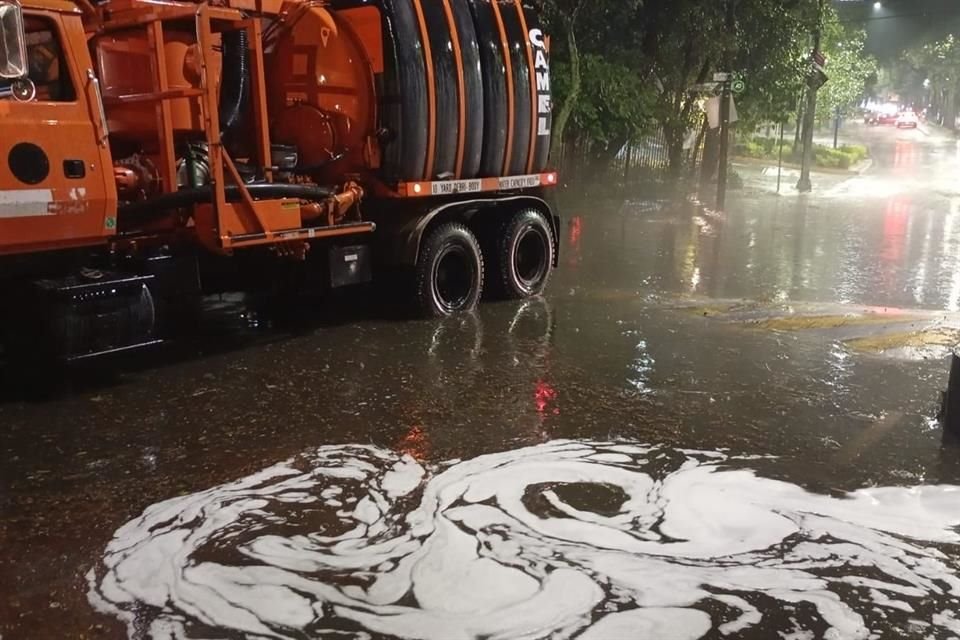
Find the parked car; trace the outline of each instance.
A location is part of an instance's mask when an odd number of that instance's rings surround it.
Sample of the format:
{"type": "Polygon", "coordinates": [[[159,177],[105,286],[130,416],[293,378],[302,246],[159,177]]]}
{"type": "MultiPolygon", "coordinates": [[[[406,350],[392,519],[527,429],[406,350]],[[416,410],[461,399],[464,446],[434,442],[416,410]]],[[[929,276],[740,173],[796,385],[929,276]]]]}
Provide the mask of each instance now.
{"type": "Polygon", "coordinates": [[[907,111],[900,113],[896,121],[897,128],[917,128],[919,124],[919,117],[912,111],[907,111]]]}
{"type": "Polygon", "coordinates": [[[864,120],[865,124],[871,126],[892,125],[896,123],[898,119],[898,115],[894,113],[878,112],[871,112],[866,115],[864,120]]]}

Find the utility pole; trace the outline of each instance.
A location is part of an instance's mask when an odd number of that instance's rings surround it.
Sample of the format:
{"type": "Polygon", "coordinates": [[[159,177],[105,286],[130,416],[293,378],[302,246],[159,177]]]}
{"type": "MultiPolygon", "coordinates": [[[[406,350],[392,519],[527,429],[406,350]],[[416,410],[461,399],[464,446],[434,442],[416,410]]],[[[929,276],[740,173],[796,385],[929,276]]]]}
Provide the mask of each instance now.
{"type": "MultiPolygon", "coordinates": [[[[810,175],[813,158],[813,129],[815,124],[817,93],[818,87],[812,83],[807,92],[807,106],[804,115],[803,146],[803,155],[801,175],[796,187],[799,192],[806,193],[812,191],[812,184],[810,175]]],[[[813,33],[814,39],[813,58],[815,59],[821,56],[822,33],[823,17],[825,9],[825,0],[818,0],[818,8],[815,28],[813,33]]]]}
{"type": "Polygon", "coordinates": [[[722,87],[720,107],[720,163],[718,173],[717,209],[723,209],[725,204],[728,176],[729,154],[729,135],[731,111],[730,107],[732,94],[730,80],[722,82],[722,87]]]}
{"type": "Polygon", "coordinates": [[[837,105],[835,113],[835,122],[834,131],[833,148],[836,149],[838,148],[838,140],[839,132],[841,121],[841,109],[837,105]]]}
{"type": "Polygon", "coordinates": [[[779,194],[781,190],[783,159],[784,137],[785,121],[780,123],[779,159],[778,164],[777,188],[776,193],[779,194]]]}
{"type": "MultiPolygon", "coordinates": [[[[732,77],[729,73],[735,61],[735,51],[728,48],[727,55],[727,65],[728,73],[722,82],[722,88],[720,102],[720,163],[718,173],[717,209],[724,209],[725,203],[728,177],[729,155],[729,141],[732,95],[732,77]]],[[[727,0],[726,27],[729,33],[734,33],[736,28],[735,4],[736,0],[727,0]]]]}

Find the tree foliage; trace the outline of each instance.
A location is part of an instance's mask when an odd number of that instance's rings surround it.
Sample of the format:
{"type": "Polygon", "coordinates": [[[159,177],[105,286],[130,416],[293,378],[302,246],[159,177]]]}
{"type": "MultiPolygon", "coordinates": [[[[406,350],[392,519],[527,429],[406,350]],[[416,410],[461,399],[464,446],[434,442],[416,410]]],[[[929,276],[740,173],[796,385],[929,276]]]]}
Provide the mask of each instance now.
{"type": "Polygon", "coordinates": [[[817,108],[817,116],[819,120],[830,120],[838,111],[843,115],[848,115],[865,94],[867,81],[878,73],[879,68],[875,59],[865,53],[866,33],[862,30],[852,29],[837,21],[834,13],[826,22],[824,37],[824,49],[828,62],[827,72],[830,78],[829,82],[820,90],[817,108]]]}
{"type": "Polygon", "coordinates": [[[933,105],[940,117],[941,123],[950,128],[956,128],[958,92],[960,88],[960,38],[950,34],[945,37],[914,48],[907,52],[907,60],[918,69],[925,73],[929,82],[933,105]]]}
{"type": "MultiPolygon", "coordinates": [[[[594,53],[582,55],[581,63],[582,81],[581,99],[577,100],[572,113],[572,128],[591,141],[591,155],[598,161],[603,161],[616,154],[628,140],[635,139],[649,131],[653,124],[651,115],[655,94],[650,84],[646,82],[628,66],[594,53]]],[[[563,95],[569,94],[568,82],[569,74],[562,63],[554,69],[558,71],[554,89],[563,95]]]]}
{"type": "Polygon", "coordinates": [[[746,0],[738,4],[738,20],[737,29],[738,49],[734,69],[745,82],[747,89],[739,100],[738,107],[745,129],[764,122],[784,122],[795,112],[809,67],[808,58],[811,46],[810,25],[814,18],[811,3],[789,3],[746,0]]]}
{"type": "MultiPolygon", "coordinates": [[[[812,30],[819,16],[819,0],[538,0],[544,19],[553,35],[553,67],[555,152],[565,140],[586,141],[591,150],[590,156],[601,162],[614,156],[624,143],[658,126],[665,131],[672,165],[681,163],[683,142],[702,120],[702,96],[690,88],[711,79],[715,71],[731,71],[746,82],[746,91],[737,98],[739,114],[748,126],[766,121],[783,121],[795,110],[808,72],[812,30]]],[[[863,57],[863,36],[838,38],[834,58],[843,78],[825,102],[832,107],[854,101],[853,93],[862,92],[865,71],[873,69],[863,57]]]]}
{"type": "MultiPolygon", "coordinates": [[[[618,28],[642,6],[641,0],[537,0],[536,4],[549,30],[555,37],[552,53],[554,58],[554,137],[552,153],[556,158],[567,133],[567,126],[576,111],[590,110],[582,102],[596,101],[595,94],[583,91],[583,71],[581,67],[581,60],[584,54],[601,56],[601,61],[613,51],[612,41],[626,37],[627,42],[630,37],[618,28]]],[[[610,122],[611,127],[615,129],[625,127],[622,122],[610,122]]],[[[629,47],[619,46],[621,51],[629,47]]]]}

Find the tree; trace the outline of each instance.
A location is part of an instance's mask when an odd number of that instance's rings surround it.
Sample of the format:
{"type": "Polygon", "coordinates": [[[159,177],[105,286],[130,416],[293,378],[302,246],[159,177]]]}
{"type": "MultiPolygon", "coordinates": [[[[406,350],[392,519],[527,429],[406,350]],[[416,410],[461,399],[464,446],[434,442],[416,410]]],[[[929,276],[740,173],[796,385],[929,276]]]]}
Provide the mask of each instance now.
{"type": "Polygon", "coordinates": [[[845,115],[864,97],[868,80],[878,73],[879,68],[875,59],[865,53],[866,34],[861,30],[845,28],[839,21],[827,19],[824,34],[824,51],[828,61],[827,73],[830,79],[828,83],[821,89],[817,109],[817,119],[821,121],[829,120],[838,112],[845,115]]]}
{"type": "Polygon", "coordinates": [[[916,67],[925,71],[930,83],[931,91],[940,109],[941,123],[952,130],[956,130],[958,89],[960,85],[960,40],[951,33],[942,39],[919,46],[907,52],[907,59],[916,67]]]}
{"type": "Polygon", "coordinates": [[[625,143],[645,133],[653,122],[661,127],[666,138],[671,168],[678,173],[684,161],[683,146],[692,128],[702,123],[702,95],[691,91],[692,86],[710,80],[715,71],[731,71],[746,81],[747,91],[738,98],[738,112],[748,126],[768,121],[782,121],[794,110],[809,69],[809,35],[820,18],[821,0],[539,0],[544,19],[552,36],[554,105],[553,150],[555,161],[564,142],[574,137],[587,145],[591,155],[598,163],[613,159],[625,143]]]}
{"type": "Polygon", "coordinates": [[[675,174],[681,170],[683,158],[683,144],[690,130],[701,117],[699,112],[700,96],[691,92],[692,86],[706,81],[725,50],[732,35],[724,29],[725,12],[721,3],[695,0],[659,0],[646,2],[641,23],[641,50],[645,60],[660,89],[654,113],[665,134],[671,171],[675,174]]]}
{"type": "Polygon", "coordinates": [[[551,152],[552,157],[559,158],[569,123],[582,94],[583,78],[581,63],[583,53],[600,53],[602,46],[618,33],[621,22],[618,17],[628,16],[642,5],[641,0],[541,0],[537,3],[547,28],[555,37],[554,62],[552,73],[555,87],[554,94],[554,113],[551,152]],[[587,42],[586,51],[581,51],[581,42],[587,42]]]}
{"type": "Polygon", "coordinates": [[[784,3],[742,0],[738,5],[738,49],[736,70],[746,82],[746,90],[738,100],[738,109],[743,128],[750,128],[765,122],[784,122],[795,112],[809,68],[809,28],[811,3],[784,3]]]}
{"type": "MultiPolygon", "coordinates": [[[[575,135],[589,141],[588,152],[593,165],[604,167],[621,151],[626,143],[648,132],[654,124],[652,117],[655,92],[651,84],[640,77],[633,68],[624,63],[611,60],[598,54],[590,53],[582,56],[581,64],[582,76],[582,92],[573,109],[570,127],[575,135]]],[[[563,84],[570,74],[562,73],[558,88],[562,94],[568,94],[563,84]]]]}
{"type": "Polygon", "coordinates": [[[805,42],[817,0],[646,0],[645,10],[643,50],[663,88],[657,104],[657,117],[667,137],[672,167],[677,170],[682,159],[682,146],[691,126],[699,121],[699,97],[690,93],[690,86],[709,80],[714,71],[732,71],[745,81],[748,90],[738,99],[738,112],[748,125],[771,120],[782,120],[794,109],[807,67],[805,42]]]}
{"type": "Polygon", "coordinates": [[[554,63],[552,71],[552,77],[554,85],[554,112],[551,148],[551,156],[556,159],[560,157],[563,143],[565,137],[567,124],[579,98],[581,90],[582,76],[580,66],[580,55],[577,38],[578,18],[587,0],[545,0],[541,5],[544,19],[550,30],[558,39],[562,38],[566,46],[565,52],[567,61],[566,70],[566,91],[562,93],[556,91],[558,76],[558,65],[554,63]]]}

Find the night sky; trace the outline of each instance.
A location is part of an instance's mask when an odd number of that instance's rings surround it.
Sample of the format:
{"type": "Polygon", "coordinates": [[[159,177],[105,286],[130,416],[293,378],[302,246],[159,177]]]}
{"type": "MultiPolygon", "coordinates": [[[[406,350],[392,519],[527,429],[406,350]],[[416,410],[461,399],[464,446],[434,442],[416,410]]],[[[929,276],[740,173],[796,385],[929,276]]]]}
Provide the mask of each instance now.
{"type": "Polygon", "coordinates": [[[853,22],[866,20],[868,35],[868,50],[884,62],[898,57],[903,50],[928,40],[937,39],[951,32],[960,34],[960,0],[882,0],[883,8],[875,11],[873,1],[851,0],[833,0],[840,13],[841,19],[853,22]]]}

